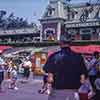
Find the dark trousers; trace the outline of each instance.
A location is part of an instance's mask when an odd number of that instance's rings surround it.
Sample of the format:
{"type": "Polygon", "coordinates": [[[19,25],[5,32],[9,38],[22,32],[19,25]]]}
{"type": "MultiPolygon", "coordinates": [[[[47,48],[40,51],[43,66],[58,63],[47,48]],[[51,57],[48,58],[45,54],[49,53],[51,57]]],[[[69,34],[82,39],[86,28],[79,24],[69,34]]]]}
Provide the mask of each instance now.
{"type": "Polygon", "coordinates": [[[89,76],[90,82],[94,90],[95,90],[95,86],[94,83],[96,79],[96,75],[92,76],[93,75],[89,76]]]}
{"type": "Polygon", "coordinates": [[[0,88],[1,90],[1,86],[3,79],[4,81],[4,72],[0,72],[0,88]]]}
{"type": "Polygon", "coordinates": [[[96,90],[96,95],[94,96],[94,100],[100,100],[100,90],[96,90]]]}
{"type": "Polygon", "coordinates": [[[24,76],[25,78],[29,78],[30,72],[29,68],[25,67],[27,68],[24,68],[24,76]]]}

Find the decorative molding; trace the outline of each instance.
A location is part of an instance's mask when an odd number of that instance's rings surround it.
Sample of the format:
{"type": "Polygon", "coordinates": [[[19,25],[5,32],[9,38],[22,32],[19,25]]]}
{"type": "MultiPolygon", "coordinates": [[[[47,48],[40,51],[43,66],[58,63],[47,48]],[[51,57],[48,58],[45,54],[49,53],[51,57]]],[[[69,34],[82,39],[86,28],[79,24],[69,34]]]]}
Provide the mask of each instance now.
{"type": "Polygon", "coordinates": [[[74,28],[85,27],[98,26],[96,27],[100,26],[100,22],[96,21],[98,22],[91,22],[79,23],[81,22],[77,23],[66,23],[66,28],[74,28]]]}

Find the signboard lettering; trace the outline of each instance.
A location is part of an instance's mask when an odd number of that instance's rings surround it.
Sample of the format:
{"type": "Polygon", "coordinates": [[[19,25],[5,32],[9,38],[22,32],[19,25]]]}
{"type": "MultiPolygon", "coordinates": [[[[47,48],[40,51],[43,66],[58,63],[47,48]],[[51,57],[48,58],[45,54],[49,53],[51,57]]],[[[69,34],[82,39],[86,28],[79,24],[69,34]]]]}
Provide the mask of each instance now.
{"type": "Polygon", "coordinates": [[[100,26],[100,22],[88,22],[86,23],[68,23],[66,24],[66,28],[75,27],[81,27],[94,26],[100,26]]]}

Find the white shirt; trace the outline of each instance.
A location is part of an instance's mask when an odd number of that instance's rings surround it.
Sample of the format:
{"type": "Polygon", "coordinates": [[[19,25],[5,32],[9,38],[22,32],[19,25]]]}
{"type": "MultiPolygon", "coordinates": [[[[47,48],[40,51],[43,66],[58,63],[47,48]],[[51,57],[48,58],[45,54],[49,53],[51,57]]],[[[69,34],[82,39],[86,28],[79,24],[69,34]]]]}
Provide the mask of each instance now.
{"type": "Polygon", "coordinates": [[[11,72],[11,76],[13,77],[17,77],[17,71],[13,69],[11,72]]]}
{"type": "Polygon", "coordinates": [[[30,61],[25,61],[24,64],[25,67],[29,66],[27,67],[31,68],[32,67],[32,63],[30,61]]]}

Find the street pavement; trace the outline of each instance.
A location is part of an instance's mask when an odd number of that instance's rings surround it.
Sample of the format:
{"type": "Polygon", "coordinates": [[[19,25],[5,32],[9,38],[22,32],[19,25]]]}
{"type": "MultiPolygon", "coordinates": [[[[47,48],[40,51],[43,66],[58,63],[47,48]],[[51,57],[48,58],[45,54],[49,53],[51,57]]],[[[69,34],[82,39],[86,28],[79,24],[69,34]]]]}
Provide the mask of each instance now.
{"type": "Polygon", "coordinates": [[[41,88],[42,84],[41,85],[42,80],[41,79],[35,78],[36,79],[32,79],[27,82],[29,83],[25,83],[23,84],[19,81],[18,80],[17,85],[19,89],[17,90],[12,90],[8,89],[9,81],[4,81],[3,84],[3,88],[4,92],[2,93],[0,93],[0,100],[47,100],[47,97],[49,97],[45,94],[38,94],[38,90],[41,88]]]}

